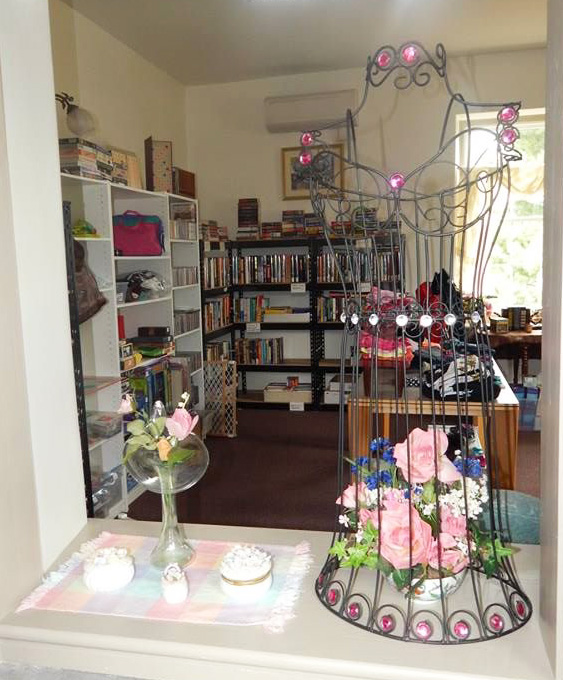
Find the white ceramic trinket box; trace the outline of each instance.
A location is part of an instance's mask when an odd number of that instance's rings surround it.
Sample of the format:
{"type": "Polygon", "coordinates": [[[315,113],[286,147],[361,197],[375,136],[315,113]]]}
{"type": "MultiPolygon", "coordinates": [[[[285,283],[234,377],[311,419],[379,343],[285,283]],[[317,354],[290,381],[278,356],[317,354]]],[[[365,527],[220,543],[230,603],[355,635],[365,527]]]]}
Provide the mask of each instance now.
{"type": "Polygon", "coordinates": [[[243,603],[250,603],[258,601],[270,588],[272,584],[272,558],[270,554],[254,546],[235,545],[223,558],[220,569],[222,590],[230,598],[243,603]]]}
{"type": "Polygon", "coordinates": [[[161,579],[162,591],[162,595],[168,604],[180,604],[186,600],[189,592],[188,582],[182,568],[178,564],[172,563],[165,568],[161,579]]]}
{"type": "Polygon", "coordinates": [[[94,592],[109,592],[120,589],[129,583],[134,575],[134,560],[126,548],[122,547],[99,548],[92,552],[88,551],[84,559],[83,578],[88,589],[94,592]]]}

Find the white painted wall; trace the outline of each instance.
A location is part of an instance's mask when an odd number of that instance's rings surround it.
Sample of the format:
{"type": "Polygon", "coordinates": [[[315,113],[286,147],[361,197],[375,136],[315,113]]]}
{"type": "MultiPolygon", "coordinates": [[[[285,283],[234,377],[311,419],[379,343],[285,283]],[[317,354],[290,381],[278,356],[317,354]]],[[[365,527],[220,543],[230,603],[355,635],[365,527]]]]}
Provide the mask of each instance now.
{"type": "MultiPolygon", "coordinates": [[[[197,173],[202,218],[215,218],[236,231],[238,197],[251,196],[260,198],[263,220],[281,219],[282,209],[307,209],[311,205],[304,201],[283,201],[280,148],[299,145],[298,133],[268,133],[264,125],[263,102],[265,97],[320,92],[363,87],[364,68],[187,88],[186,96],[188,131],[188,155],[191,169],[197,173]]],[[[387,171],[408,171],[427,159],[437,149],[445,103],[444,90],[435,86],[398,93],[389,84],[372,94],[360,118],[358,145],[366,162],[387,171]]],[[[543,107],[545,97],[545,51],[539,49],[450,59],[448,69],[452,85],[469,99],[481,101],[498,101],[521,99],[525,108],[543,107]]],[[[338,133],[331,133],[334,141],[338,133]]]]}
{"type": "Polygon", "coordinates": [[[542,361],[545,367],[543,374],[542,407],[541,496],[542,500],[540,610],[544,641],[557,678],[563,677],[563,544],[560,534],[561,525],[563,474],[560,458],[563,442],[562,416],[563,412],[561,397],[563,393],[562,376],[562,322],[563,277],[562,272],[563,250],[563,157],[561,153],[563,145],[563,3],[559,0],[550,0],[548,8],[547,93],[545,202],[543,270],[543,326],[542,361]]]}
{"type": "MultiPolygon", "coordinates": [[[[144,165],[144,139],[151,136],[155,139],[171,140],[173,144],[173,163],[188,170],[185,119],[185,87],[105,31],[61,0],[49,0],[56,92],[64,91],[74,96],[77,102],[91,112],[97,120],[97,129],[87,137],[99,142],[134,151],[144,165]]],[[[67,128],[62,108],[58,104],[57,111],[59,137],[74,136],[67,128]]]]}
{"type": "MultiPolygon", "coordinates": [[[[34,570],[45,569],[85,523],[85,506],[70,337],[55,110],[48,9],[45,0],[3,0],[0,4],[0,62],[5,121],[7,175],[4,171],[1,206],[5,212],[11,202],[12,220],[4,211],[2,250],[2,307],[14,312],[13,319],[2,325],[3,333],[10,328],[9,352],[0,363],[2,442],[3,467],[0,485],[12,485],[7,497],[0,491],[0,522],[14,521],[13,529],[2,534],[2,563],[6,562],[5,551],[9,545],[14,552],[7,568],[28,570],[18,562],[34,554],[34,545],[27,545],[26,533],[37,538],[37,520],[40,534],[40,564],[33,563],[34,570]],[[21,465],[10,477],[11,463],[6,467],[6,457],[21,457],[21,465]],[[18,297],[21,320],[21,347],[19,342],[18,297]],[[28,463],[31,448],[33,471],[28,463]],[[22,554],[19,540],[13,533],[21,534],[22,554]],[[14,519],[14,513],[21,513],[21,517],[14,519]]],[[[13,597],[12,580],[6,579],[1,590],[13,597]]]]}

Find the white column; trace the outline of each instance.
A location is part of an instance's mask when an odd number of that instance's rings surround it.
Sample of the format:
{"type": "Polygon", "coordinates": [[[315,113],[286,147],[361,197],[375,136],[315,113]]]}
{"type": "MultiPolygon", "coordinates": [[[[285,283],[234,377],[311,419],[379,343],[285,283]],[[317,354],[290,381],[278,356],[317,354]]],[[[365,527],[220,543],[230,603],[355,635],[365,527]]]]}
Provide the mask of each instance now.
{"type": "MultiPolygon", "coordinates": [[[[17,378],[27,384],[27,403],[39,525],[41,564],[44,570],[85,524],[85,506],[70,337],[54,93],[54,87],[47,0],[3,0],[0,4],[0,65],[4,107],[8,177],[7,192],[11,201],[23,345],[23,358],[17,378]]],[[[15,388],[10,368],[0,363],[1,390],[6,393],[15,388]]],[[[2,429],[12,427],[11,414],[1,413],[2,429]]],[[[28,497],[34,482],[30,480],[28,490],[21,488],[22,502],[28,497]]],[[[15,450],[2,455],[18,455],[15,450]]]]}
{"type": "Polygon", "coordinates": [[[541,571],[541,596],[540,613],[545,644],[557,679],[563,677],[563,596],[561,592],[563,585],[563,544],[560,520],[562,505],[560,492],[563,488],[563,478],[560,456],[563,449],[562,404],[562,310],[563,288],[562,266],[563,256],[563,1],[549,0],[548,10],[546,157],[543,274],[544,278],[543,307],[542,365],[550,370],[543,370],[542,416],[541,494],[542,510],[541,539],[542,548],[541,571]]]}

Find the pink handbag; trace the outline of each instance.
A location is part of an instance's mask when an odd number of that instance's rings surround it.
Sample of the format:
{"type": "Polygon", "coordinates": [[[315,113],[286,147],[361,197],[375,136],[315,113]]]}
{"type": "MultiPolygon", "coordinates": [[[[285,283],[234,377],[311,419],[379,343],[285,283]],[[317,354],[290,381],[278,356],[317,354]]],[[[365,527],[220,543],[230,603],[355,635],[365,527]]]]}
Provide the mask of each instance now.
{"type": "Polygon", "coordinates": [[[157,256],[162,254],[164,250],[164,239],[163,226],[159,217],[154,215],[144,215],[138,212],[130,210],[122,214],[113,216],[113,224],[114,246],[115,255],[130,256],[157,256]]]}

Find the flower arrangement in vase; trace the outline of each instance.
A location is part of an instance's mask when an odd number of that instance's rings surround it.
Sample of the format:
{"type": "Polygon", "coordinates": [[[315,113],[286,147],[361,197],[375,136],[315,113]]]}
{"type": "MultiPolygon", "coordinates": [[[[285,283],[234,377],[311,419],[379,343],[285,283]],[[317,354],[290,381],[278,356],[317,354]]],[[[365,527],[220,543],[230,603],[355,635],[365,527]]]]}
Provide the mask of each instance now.
{"type": "Polygon", "coordinates": [[[201,440],[193,431],[199,419],[198,415],[191,415],[186,407],[190,396],[185,392],[173,414],[168,418],[164,406],[160,401],[155,402],[150,417],[146,411],[138,411],[132,395],[126,395],[123,399],[118,413],[134,416],[126,425],[129,436],[125,445],[123,462],[135,479],[151,490],[162,495],[163,522],[159,541],[151,555],[151,564],[164,569],[172,563],[184,567],[193,559],[194,551],[185,536],[182,526],[178,523],[175,494],[189,488],[201,479],[209,464],[209,453],[201,440]]]}
{"type": "Polygon", "coordinates": [[[412,430],[405,441],[392,446],[388,440],[380,438],[371,443],[372,456],[349,461],[355,479],[336,501],[341,507],[339,519],[344,537],[334,543],[330,551],[343,567],[366,567],[380,570],[395,588],[413,599],[434,600],[454,592],[461,584],[466,568],[473,564],[490,576],[494,573],[501,558],[512,554],[512,549],[479,530],[478,520],[488,499],[485,459],[480,448],[474,446],[464,453],[457,451],[453,461],[446,456],[448,437],[442,430],[425,431],[417,428],[412,430]]]}

